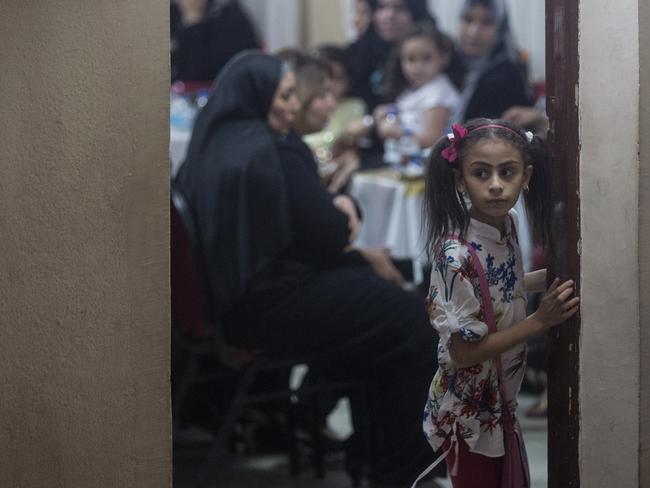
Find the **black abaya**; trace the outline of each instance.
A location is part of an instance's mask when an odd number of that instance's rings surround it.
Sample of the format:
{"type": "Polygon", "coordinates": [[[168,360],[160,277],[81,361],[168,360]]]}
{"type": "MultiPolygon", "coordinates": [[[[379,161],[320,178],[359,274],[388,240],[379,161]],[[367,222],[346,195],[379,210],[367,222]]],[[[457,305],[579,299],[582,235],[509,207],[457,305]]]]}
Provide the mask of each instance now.
{"type": "Polygon", "coordinates": [[[333,206],[332,197],[320,183],[312,153],[296,135],[272,135],[264,123],[280,73],[279,60],[258,54],[245,54],[224,70],[211,101],[199,118],[187,160],[180,174],[181,189],[188,194],[190,205],[198,221],[204,253],[208,254],[208,273],[219,273],[210,277],[214,297],[227,313],[224,317],[227,336],[235,342],[265,350],[270,356],[283,357],[307,354],[318,359],[309,364],[313,371],[326,372],[327,376],[351,378],[363,382],[371,398],[367,418],[372,436],[372,479],[385,484],[408,485],[434,457],[422,433],[422,415],[430,382],[436,370],[436,338],[427,318],[422,298],[380,279],[357,252],[345,252],[349,237],[347,217],[333,206]]]}

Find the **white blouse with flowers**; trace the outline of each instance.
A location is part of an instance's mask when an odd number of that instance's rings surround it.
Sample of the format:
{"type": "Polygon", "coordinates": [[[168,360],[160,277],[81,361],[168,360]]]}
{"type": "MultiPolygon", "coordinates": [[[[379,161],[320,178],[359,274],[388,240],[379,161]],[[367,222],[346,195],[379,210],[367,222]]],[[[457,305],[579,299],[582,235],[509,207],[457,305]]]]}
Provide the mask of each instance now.
{"type": "MultiPolygon", "coordinates": [[[[479,364],[463,368],[456,367],[449,354],[451,335],[457,333],[468,342],[480,341],[488,332],[481,304],[479,280],[472,263],[472,258],[466,246],[455,239],[448,239],[434,262],[427,304],[430,320],[440,337],[438,352],[439,368],[432,382],[424,414],[424,431],[429,442],[436,451],[454,429],[468,444],[470,451],[492,457],[504,456],[501,419],[502,405],[495,362],[491,359],[479,364]]],[[[465,241],[475,249],[486,275],[498,330],[506,329],[526,318],[526,300],[522,259],[512,221],[517,215],[511,210],[511,218],[506,218],[505,235],[493,226],[471,219],[465,241]]],[[[521,344],[502,354],[502,366],[507,400],[511,409],[516,407],[517,397],[524,374],[526,359],[526,345],[521,344]]]]}

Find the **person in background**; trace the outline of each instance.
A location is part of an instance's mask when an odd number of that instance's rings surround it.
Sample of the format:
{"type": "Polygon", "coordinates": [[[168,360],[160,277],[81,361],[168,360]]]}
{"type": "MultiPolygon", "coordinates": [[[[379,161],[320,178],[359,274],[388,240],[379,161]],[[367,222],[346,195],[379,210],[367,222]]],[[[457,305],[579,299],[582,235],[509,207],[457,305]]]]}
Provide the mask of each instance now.
{"type": "Polygon", "coordinates": [[[385,65],[392,47],[416,22],[427,21],[436,24],[428,9],[426,0],[367,0],[372,12],[372,21],[360,38],[355,41],[346,48],[346,57],[348,70],[350,78],[350,95],[364,100],[369,111],[373,111],[375,107],[384,101],[383,81],[385,65]]]}
{"type": "Polygon", "coordinates": [[[466,0],[461,11],[459,38],[461,51],[465,66],[465,72],[462,90],[461,121],[479,117],[498,118],[512,106],[532,106],[530,90],[521,65],[518,61],[518,54],[513,42],[506,6],[504,0],[466,0]]]}
{"type": "Polygon", "coordinates": [[[294,357],[297,353],[308,354],[331,377],[355,379],[363,383],[368,392],[367,420],[371,434],[371,481],[374,487],[403,487],[426,465],[427,447],[421,433],[421,407],[435,362],[436,338],[428,324],[422,298],[397,286],[400,280],[386,255],[356,249],[350,244],[354,236],[353,217],[357,213],[353,201],[345,195],[332,195],[321,184],[311,151],[291,129],[299,109],[294,72],[278,58],[253,51],[237,55],[222,72],[206,106],[198,115],[186,161],[176,180],[196,218],[214,313],[223,325],[226,338],[238,346],[263,350],[272,357],[294,357]]]}
{"type": "Polygon", "coordinates": [[[408,133],[412,134],[421,150],[431,148],[456,119],[460,100],[459,93],[444,72],[450,60],[453,49],[453,42],[430,23],[418,23],[407,32],[396,45],[387,66],[385,78],[385,93],[388,99],[394,101],[394,105],[381,105],[376,108],[374,114],[378,134],[381,139],[392,138],[398,140],[408,133]],[[393,106],[397,114],[390,117],[393,106]]]}
{"type": "MultiPolygon", "coordinates": [[[[349,90],[349,79],[345,62],[345,54],[343,48],[330,44],[318,46],[314,54],[316,59],[325,64],[327,71],[327,84],[336,101],[336,106],[327,123],[321,127],[304,132],[304,140],[314,153],[319,163],[319,173],[330,191],[335,193],[344,189],[352,176],[360,167],[360,158],[358,148],[359,140],[366,134],[366,123],[364,119],[366,108],[364,102],[359,98],[348,96],[349,90]]],[[[312,89],[319,89],[316,84],[312,84],[312,89]]],[[[297,76],[300,85],[301,76],[297,76]]]]}
{"type": "MultiPolygon", "coordinates": [[[[435,20],[429,11],[427,0],[368,0],[372,13],[372,21],[362,36],[346,47],[346,62],[350,79],[350,96],[362,98],[370,114],[377,106],[387,102],[384,91],[384,76],[387,60],[393,46],[416,22],[429,22],[435,25],[435,20]]],[[[360,139],[366,144],[360,146],[361,166],[366,169],[384,166],[383,146],[377,136],[372,123],[366,125],[365,132],[369,137],[360,139]]],[[[454,85],[460,86],[462,71],[461,61],[455,52],[446,71],[454,85]]]]}
{"type": "Polygon", "coordinates": [[[260,44],[253,25],[237,0],[176,0],[171,3],[171,81],[189,81],[212,82],[223,66],[238,52],[247,49],[259,48],[260,44]]]}
{"type": "Polygon", "coordinates": [[[355,0],[354,11],[353,23],[355,30],[357,38],[361,36],[365,32],[369,25],[371,21],[372,13],[368,0],[355,0]]]}

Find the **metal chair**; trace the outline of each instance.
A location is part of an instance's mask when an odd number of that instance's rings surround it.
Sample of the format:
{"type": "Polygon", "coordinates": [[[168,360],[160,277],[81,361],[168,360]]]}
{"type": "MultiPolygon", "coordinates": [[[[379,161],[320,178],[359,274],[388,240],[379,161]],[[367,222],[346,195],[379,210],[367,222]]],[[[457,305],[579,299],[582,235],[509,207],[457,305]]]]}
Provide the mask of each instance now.
{"type": "MultiPolygon", "coordinates": [[[[198,478],[197,486],[204,486],[211,476],[215,464],[227,450],[227,445],[237,421],[247,405],[275,400],[286,400],[290,471],[293,476],[299,476],[300,469],[295,410],[298,392],[287,384],[286,388],[259,393],[250,390],[259,372],[291,367],[300,364],[308,364],[312,358],[298,357],[282,360],[272,359],[266,356],[263,351],[249,351],[237,348],[227,343],[222,333],[218,322],[210,319],[215,316],[209,309],[206,277],[203,272],[197,234],[192,213],[180,191],[172,185],[171,194],[171,291],[173,339],[172,347],[181,349],[188,359],[182,372],[173,379],[173,426],[177,427],[181,411],[192,385],[203,382],[212,382],[216,388],[228,381],[234,384],[234,390],[227,409],[219,419],[219,427],[202,471],[198,478]],[[214,371],[204,372],[199,370],[200,361],[208,354],[218,358],[218,366],[214,371]]],[[[327,391],[345,393],[351,390],[359,391],[360,385],[353,381],[337,381],[300,388],[300,396],[308,397],[311,409],[310,432],[312,444],[311,460],[315,476],[321,479],[325,474],[323,445],[317,416],[318,408],[318,394],[327,391]]],[[[358,485],[360,480],[352,473],[354,485],[358,485]]]]}

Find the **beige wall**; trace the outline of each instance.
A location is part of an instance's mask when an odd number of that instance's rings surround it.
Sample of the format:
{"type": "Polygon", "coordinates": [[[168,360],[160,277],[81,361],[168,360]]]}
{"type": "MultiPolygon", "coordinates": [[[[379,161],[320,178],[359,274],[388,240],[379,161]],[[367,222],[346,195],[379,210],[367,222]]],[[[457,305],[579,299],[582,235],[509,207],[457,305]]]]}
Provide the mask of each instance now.
{"type": "Polygon", "coordinates": [[[640,487],[650,486],[650,328],[650,248],[648,244],[650,240],[650,142],[649,138],[650,132],[650,3],[639,1],[640,60],[640,186],[639,204],[640,212],[639,247],[640,292],[641,356],[641,370],[640,385],[641,403],[640,410],[641,414],[640,435],[640,487]]]}
{"type": "Polygon", "coordinates": [[[323,43],[346,44],[346,36],[343,9],[346,3],[339,0],[303,0],[304,32],[304,47],[311,48],[323,43]]]}
{"type": "Polygon", "coordinates": [[[639,486],[639,352],[640,330],[639,323],[638,172],[639,112],[639,64],[638,15],[640,0],[589,0],[580,2],[580,68],[579,91],[580,136],[581,260],[582,295],[580,357],[580,486],[591,488],[612,487],[623,488],[639,486]]]}
{"type": "Polygon", "coordinates": [[[168,249],[168,4],[152,0],[97,2],[4,0],[0,17],[2,88],[0,183],[0,481],[2,487],[92,488],[105,487],[162,487],[170,485],[168,249]]]}

